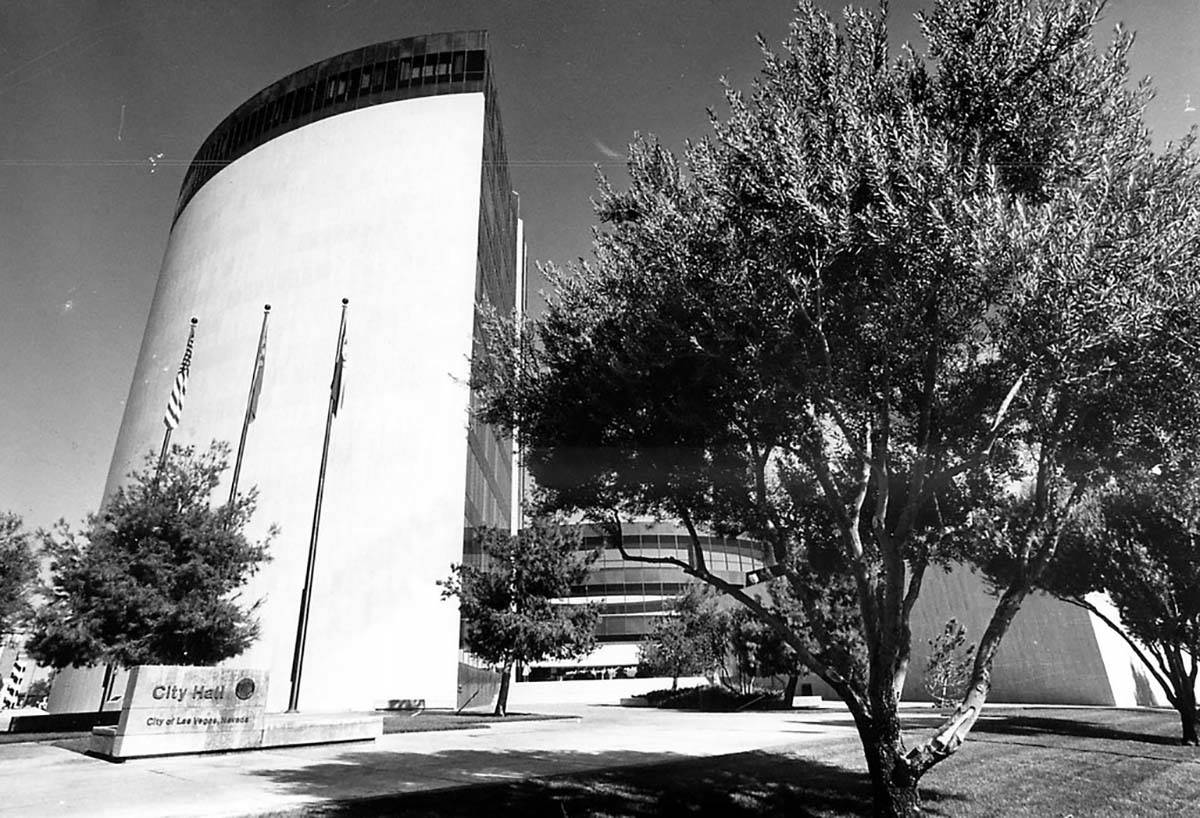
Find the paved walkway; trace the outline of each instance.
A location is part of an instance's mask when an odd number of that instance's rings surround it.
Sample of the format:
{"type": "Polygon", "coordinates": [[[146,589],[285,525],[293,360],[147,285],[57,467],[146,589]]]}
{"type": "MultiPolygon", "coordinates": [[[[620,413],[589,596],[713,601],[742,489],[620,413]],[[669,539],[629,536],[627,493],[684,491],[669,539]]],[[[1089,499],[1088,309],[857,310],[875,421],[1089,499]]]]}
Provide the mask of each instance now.
{"type": "Polygon", "coordinates": [[[238,816],[277,813],[325,802],[460,786],[765,749],[782,750],[826,736],[850,734],[844,711],[711,714],[604,706],[539,707],[540,712],[570,713],[579,719],[508,723],[477,729],[387,735],[374,742],[129,761],[119,765],[82,755],[82,741],[0,745],[0,815],[62,818],[108,816],[238,816]]]}

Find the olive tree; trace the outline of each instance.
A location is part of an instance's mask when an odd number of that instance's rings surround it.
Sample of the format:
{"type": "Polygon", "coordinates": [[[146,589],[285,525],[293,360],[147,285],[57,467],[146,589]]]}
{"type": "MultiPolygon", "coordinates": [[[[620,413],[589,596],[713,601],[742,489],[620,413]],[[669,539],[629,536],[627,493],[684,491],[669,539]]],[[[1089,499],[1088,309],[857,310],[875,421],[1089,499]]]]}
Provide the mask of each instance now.
{"type": "Polygon", "coordinates": [[[1141,118],[1149,86],[1127,84],[1129,35],[1119,30],[1104,50],[1092,42],[1100,1],[942,0],[921,18],[926,47],[889,52],[885,14],[849,9],[839,25],[805,1],[780,52],[763,47],[763,71],[748,96],[728,89],[729,114],[712,118],[713,135],[688,145],[681,160],[651,137],[631,144],[624,190],[601,179],[593,261],[546,270],[553,289],[544,316],[523,326],[495,314],[474,371],[487,419],[516,432],[546,509],[583,513],[602,521],[626,560],[673,565],[734,598],[779,632],[801,662],[831,686],[848,706],[862,739],[878,815],[915,815],[920,777],[962,746],[987,698],[995,652],[1039,574],[1053,562],[1062,529],[1091,485],[1134,462],[1148,426],[1184,416],[1196,402],[1195,361],[1179,353],[1178,336],[1194,337],[1197,295],[1192,277],[1200,241],[1196,160],[1189,143],[1155,152],[1141,118]],[[929,566],[965,560],[1007,563],[991,620],[976,649],[966,693],[942,726],[910,748],[902,735],[897,706],[911,661],[911,616],[929,566]],[[743,531],[767,543],[778,579],[809,598],[813,615],[801,619],[711,570],[699,527],[743,531]],[[631,554],[622,545],[622,523],[645,514],[678,518],[693,537],[689,560],[631,554]],[[834,585],[813,586],[803,570],[828,565],[832,553],[852,606],[824,604],[834,585]],[[812,527],[812,496],[822,500],[826,524],[812,527]]]}

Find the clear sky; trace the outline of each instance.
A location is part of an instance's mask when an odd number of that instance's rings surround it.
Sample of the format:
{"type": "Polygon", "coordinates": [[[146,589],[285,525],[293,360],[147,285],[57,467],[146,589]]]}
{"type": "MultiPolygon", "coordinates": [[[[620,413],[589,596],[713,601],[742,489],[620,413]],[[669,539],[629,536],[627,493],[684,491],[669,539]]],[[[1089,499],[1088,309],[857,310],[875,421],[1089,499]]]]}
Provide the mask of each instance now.
{"type": "MultiPolygon", "coordinates": [[[[531,260],[566,261],[589,253],[594,168],[598,164],[619,175],[621,153],[634,131],[654,133],[673,146],[706,133],[706,107],[721,108],[720,75],[744,86],[757,70],[756,32],[778,44],[791,18],[792,0],[189,0],[5,0],[0,6],[0,508],[22,513],[30,526],[48,525],[62,515],[74,522],[99,503],[183,172],[202,140],[237,105],[269,83],[318,60],[366,44],[420,33],[473,28],[489,28],[514,185],[520,194],[531,260]]],[[[1134,73],[1154,75],[1160,93],[1149,115],[1158,138],[1176,138],[1200,120],[1200,0],[1111,0],[1104,26],[1122,21],[1139,33],[1134,73]]],[[[893,32],[898,41],[916,37],[911,15],[919,1],[892,2],[893,32]]]]}

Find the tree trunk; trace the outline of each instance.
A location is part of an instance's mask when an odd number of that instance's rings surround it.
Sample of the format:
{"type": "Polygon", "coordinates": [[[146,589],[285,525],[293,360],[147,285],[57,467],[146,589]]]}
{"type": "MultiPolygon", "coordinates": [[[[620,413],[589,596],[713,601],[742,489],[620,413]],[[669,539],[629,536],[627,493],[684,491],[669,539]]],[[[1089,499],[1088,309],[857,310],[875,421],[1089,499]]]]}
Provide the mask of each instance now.
{"type": "Polygon", "coordinates": [[[793,673],[788,675],[787,681],[783,696],[783,702],[785,707],[790,708],[794,699],[799,680],[799,674],[793,673]]]}
{"type": "Polygon", "coordinates": [[[501,674],[500,686],[497,700],[493,715],[503,717],[507,715],[507,700],[509,692],[511,672],[512,667],[511,663],[506,663],[503,667],[501,674]]]}
{"type": "Polygon", "coordinates": [[[1182,744],[1192,746],[1200,746],[1200,739],[1197,732],[1197,704],[1194,689],[1185,684],[1179,687],[1176,706],[1181,718],[1182,736],[1182,744]]]}
{"type": "Polygon", "coordinates": [[[877,712],[868,724],[859,728],[870,775],[874,815],[878,818],[914,818],[921,815],[918,777],[914,776],[904,757],[898,714],[894,706],[881,708],[887,712],[877,712]]]}

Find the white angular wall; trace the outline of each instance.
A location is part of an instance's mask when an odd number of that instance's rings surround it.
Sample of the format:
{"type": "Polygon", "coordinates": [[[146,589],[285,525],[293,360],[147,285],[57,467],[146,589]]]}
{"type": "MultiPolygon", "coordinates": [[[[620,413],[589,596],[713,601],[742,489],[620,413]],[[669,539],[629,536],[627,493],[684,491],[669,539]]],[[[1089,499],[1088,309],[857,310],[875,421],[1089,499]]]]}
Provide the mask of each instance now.
{"type": "MultiPolygon", "coordinates": [[[[1121,638],[1089,612],[1042,593],[1033,593],[1026,599],[1000,645],[993,669],[990,703],[1049,704],[1129,707],[1165,704],[1165,696],[1121,638]]],[[[966,643],[977,644],[987,625],[996,603],[982,578],[961,564],[948,572],[930,568],[912,618],[913,639],[911,665],[902,696],[905,701],[930,701],[922,683],[931,638],[941,633],[946,622],[952,617],[967,628],[966,643]]],[[[837,694],[814,675],[803,680],[816,694],[832,700],[837,694]]],[[[1103,606],[1108,605],[1098,595],[1094,601],[1103,606]]]]}
{"type": "MultiPolygon", "coordinates": [[[[282,529],[271,548],[272,557],[244,596],[263,599],[261,640],[235,663],[270,670],[269,710],[285,709],[299,600],[304,574],[341,299],[349,297],[346,401],[333,424],[300,708],[307,711],[365,708],[388,698],[424,698],[429,706],[450,706],[455,700],[459,619],[456,605],[441,600],[435,583],[462,554],[469,369],[475,291],[484,111],[483,93],[457,93],[385,103],[333,116],[279,136],[233,162],[204,185],[184,209],[171,233],[106,487],[107,495],[162,440],[162,415],[193,314],[199,319],[186,406],[172,442],[204,446],[214,438],[237,444],[264,303],[272,304],[264,388],[248,441],[240,485],[259,487],[259,507],[248,535],[260,538],[272,523],[282,529]]],[[[95,698],[90,688],[80,708],[58,696],[56,710],[91,709],[95,698]]]]}

